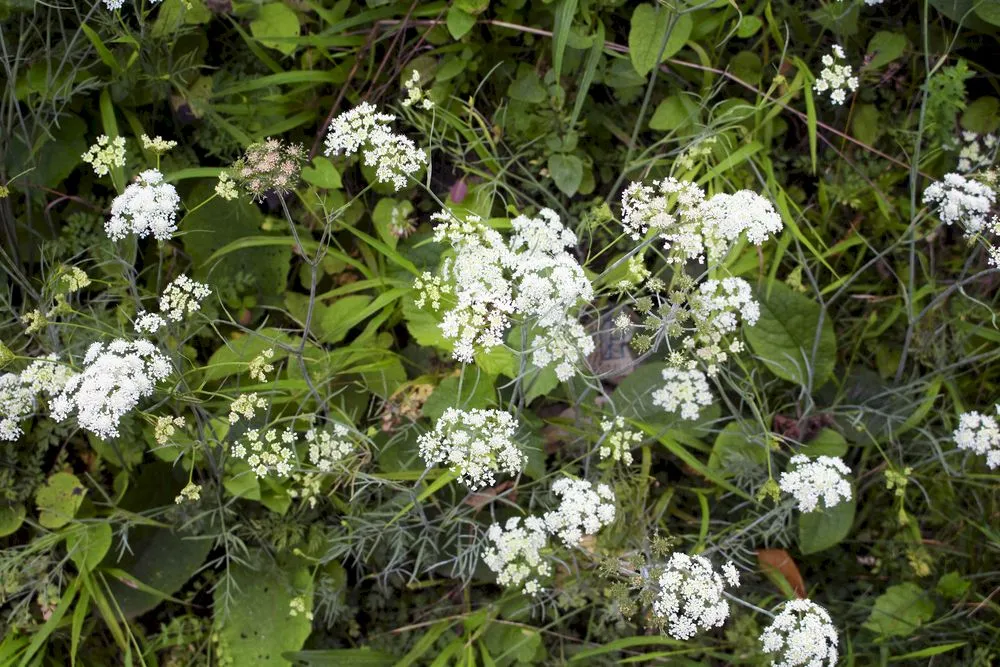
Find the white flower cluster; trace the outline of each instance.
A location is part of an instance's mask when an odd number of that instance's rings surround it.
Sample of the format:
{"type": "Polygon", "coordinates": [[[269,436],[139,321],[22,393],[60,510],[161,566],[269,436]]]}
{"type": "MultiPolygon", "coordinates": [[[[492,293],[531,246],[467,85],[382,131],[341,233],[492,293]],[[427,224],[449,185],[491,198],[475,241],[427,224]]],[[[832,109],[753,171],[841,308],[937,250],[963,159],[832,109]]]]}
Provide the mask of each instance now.
{"type": "Polygon", "coordinates": [[[852,490],[848,477],[851,471],[839,457],[821,456],[811,460],[803,454],[793,456],[790,460],[791,471],[782,473],[779,480],[779,486],[782,491],[793,496],[797,502],[799,511],[806,513],[817,510],[821,498],[825,508],[829,509],[852,498],[852,490]]]}
{"type": "Polygon", "coordinates": [[[269,373],[273,372],[274,366],[271,362],[275,354],[273,348],[267,348],[249,362],[248,367],[248,373],[251,378],[260,382],[265,382],[269,373]]]}
{"type": "Polygon", "coordinates": [[[599,457],[603,460],[609,458],[617,462],[619,461],[629,466],[633,462],[632,448],[641,444],[643,437],[640,432],[625,428],[625,418],[619,416],[612,420],[602,420],[601,427],[605,434],[598,451],[599,457]]]}
{"type": "Polygon", "coordinates": [[[242,394],[235,399],[230,405],[230,411],[228,417],[229,424],[235,425],[242,418],[248,421],[254,418],[256,414],[256,409],[261,408],[266,408],[267,404],[266,400],[255,393],[242,394]]]}
{"type": "Polygon", "coordinates": [[[178,496],[175,497],[175,504],[182,504],[186,502],[196,502],[200,500],[202,487],[196,483],[189,482],[180,492],[178,496]]]}
{"type": "Polygon", "coordinates": [[[885,0],[865,0],[865,4],[869,6],[874,6],[882,4],[885,0]]]}
{"type": "Polygon", "coordinates": [[[200,308],[201,302],[211,294],[210,288],[205,284],[195,281],[184,275],[180,275],[165,288],[160,298],[160,311],[169,319],[176,322],[181,321],[186,316],[197,312],[200,308]]]}
{"type": "MultiPolygon", "coordinates": [[[[959,426],[953,433],[953,437],[959,449],[971,451],[977,454],[986,456],[987,465],[992,469],[1000,467],[1000,428],[995,417],[971,411],[960,415],[959,426]]],[[[996,411],[1000,415],[1000,405],[996,405],[996,411]]]]}
{"type": "Polygon", "coordinates": [[[506,412],[478,409],[464,411],[449,407],[435,424],[433,431],[421,435],[417,442],[421,455],[428,466],[443,462],[472,490],[495,484],[495,473],[502,472],[513,475],[518,473],[526,462],[526,458],[514,441],[516,426],[513,416],[506,412]]]}
{"type": "Polygon", "coordinates": [[[107,175],[112,167],[124,167],[126,163],[125,146],[125,137],[116,137],[112,140],[106,135],[99,135],[97,141],[80,157],[83,161],[91,165],[96,175],[101,176],[107,175]]]}
{"type": "Polygon", "coordinates": [[[23,432],[18,422],[32,414],[38,394],[44,394],[50,399],[61,391],[74,374],[70,368],[60,363],[56,357],[49,356],[36,359],[19,374],[7,373],[0,375],[0,440],[16,440],[23,432]]]}
{"type": "Polygon", "coordinates": [[[972,235],[988,229],[991,224],[990,212],[996,201],[996,192],[989,186],[956,173],[948,173],[942,179],[925,188],[922,199],[925,205],[934,205],[941,221],[948,225],[957,224],[961,225],[967,235],[972,235]]]}
{"type": "Polygon", "coordinates": [[[122,417],[136,406],[140,399],[152,396],[156,383],[166,378],[172,371],[169,359],[157,350],[153,344],[144,340],[130,342],[123,339],[117,339],[108,344],[92,343],[84,358],[84,371],[70,378],[63,389],[52,401],[52,418],[62,421],[75,411],[80,426],[105,439],[119,436],[118,426],[122,417]]]}
{"type": "Polygon", "coordinates": [[[782,229],[781,219],[770,202],[756,193],[744,189],[733,194],[719,193],[707,199],[704,191],[694,183],[668,177],[649,186],[639,182],[632,182],[622,193],[622,224],[625,231],[636,241],[653,229],[664,241],[670,263],[682,263],[692,260],[716,262],[722,259],[744,232],[749,241],[758,246],[782,229]]]}
{"type": "Polygon", "coordinates": [[[736,331],[741,320],[750,327],[758,321],[761,307],[753,297],[751,285],[741,278],[730,277],[722,280],[706,280],[699,285],[697,292],[690,297],[690,310],[696,329],[683,341],[683,345],[692,353],[693,357],[705,363],[709,375],[714,376],[718,370],[718,365],[726,361],[729,353],[740,353],[743,348],[742,340],[733,340],[723,348],[723,341],[726,336],[736,331]]]}
{"type": "Polygon", "coordinates": [[[1000,143],[995,135],[991,134],[980,135],[974,132],[966,131],[961,133],[962,145],[959,151],[957,168],[958,172],[966,173],[990,167],[996,158],[1000,143]]]}
{"type": "Polygon", "coordinates": [[[29,388],[24,385],[18,375],[11,373],[0,375],[0,440],[14,441],[23,433],[18,422],[30,415],[33,409],[35,395],[29,388]]]}
{"type": "Polygon", "coordinates": [[[144,149],[157,154],[162,154],[171,150],[177,146],[177,142],[172,140],[166,140],[158,135],[154,138],[150,138],[148,135],[144,134],[140,136],[144,149]]]}
{"type": "Polygon", "coordinates": [[[411,72],[411,76],[404,82],[404,86],[407,96],[402,102],[404,107],[410,107],[417,104],[425,110],[429,110],[434,107],[434,103],[420,86],[420,73],[415,69],[411,72]]]}
{"type": "Polygon", "coordinates": [[[258,478],[264,477],[273,472],[280,477],[288,476],[292,469],[292,465],[295,455],[294,447],[296,440],[295,433],[289,428],[280,433],[275,429],[267,429],[262,432],[257,429],[250,429],[245,433],[243,442],[239,442],[231,448],[232,454],[236,457],[246,461],[258,478]]]}
{"type": "Polygon", "coordinates": [[[493,544],[482,553],[483,562],[497,575],[497,582],[503,586],[520,586],[523,592],[530,595],[536,595],[542,588],[537,578],[551,575],[551,565],[542,558],[540,551],[547,546],[547,535],[545,525],[542,519],[533,516],[525,519],[523,527],[519,517],[511,517],[502,528],[499,524],[492,524],[487,532],[487,537],[493,544]]]}
{"type": "Polygon", "coordinates": [[[137,333],[148,334],[154,333],[166,325],[165,319],[156,313],[142,312],[138,313],[134,324],[134,328],[137,333]]]}
{"type": "Polygon", "coordinates": [[[601,483],[595,487],[591,482],[563,477],[552,484],[552,492],[561,499],[559,507],[544,514],[544,522],[547,530],[561,539],[566,546],[576,546],[584,535],[594,535],[603,527],[614,521],[615,515],[614,493],[608,485],[601,483]]]}
{"type": "MultiPolygon", "coordinates": [[[[119,9],[124,5],[125,0],[103,0],[108,10],[112,10],[111,11],[119,9]]],[[[150,0],[151,4],[157,4],[162,0],[150,0]]]]}
{"type": "Polygon", "coordinates": [[[695,369],[686,370],[673,367],[663,368],[662,375],[665,385],[652,393],[653,404],[671,413],[679,413],[683,419],[692,420],[697,419],[702,408],[712,404],[713,398],[705,374],[699,370],[695,369]]]}
{"type": "Polygon", "coordinates": [[[807,599],[797,599],[785,603],[770,625],[764,630],[760,637],[762,649],[765,653],[776,654],[773,658],[775,667],[835,667],[838,657],[838,638],[837,631],[827,611],[822,607],[807,599]]]}
{"type": "Polygon", "coordinates": [[[180,199],[173,185],[163,182],[163,175],[157,169],[150,169],[139,174],[137,181],[128,185],[123,193],[112,200],[111,217],[105,224],[105,230],[111,240],[121,240],[131,232],[141,238],[151,234],[156,239],[162,241],[169,240],[177,228],[176,217],[180,199]]]}
{"type": "Polygon", "coordinates": [[[330,472],[334,466],[355,451],[355,443],[351,437],[350,429],[342,424],[336,422],[331,430],[310,429],[306,432],[305,439],[308,444],[308,454],[310,463],[323,472],[330,472]]]}
{"type": "Polygon", "coordinates": [[[564,381],[572,377],[579,362],[594,350],[594,342],[572,312],[582,303],[590,301],[595,293],[578,260],[565,249],[576,244],[576,235],[562,225],[557,213],[543,208],[536,217],[518,216],[512,222],[514,234],[507,239],[472,215],[462,221],[440,213],[434,218],[442,222],[435,229],[435,240],[449,242],[456,251],[455,256],[444,259],[438,277],[426,272],[414,285],[420,294],[416,302],[419,308],[428,302],[433,307],[440,306],[443,297],[452,295],[456,304],[445,313],[440,328],[445,337],[454,342],[454,358],[467,363],[471,362],[476,348],[488,350],[501,344],[514,316],[535,331],[530,343],[533,364],[541,369],[554,364],[557,377],[564,381]]]}
{"type": "Polygon", "coordinates": [[[376,166],[376,177],[380,183],[392,183],[397,191],[405,187],[407,176],[417,172],[427,160],[426,154],[409,139],[390,130],[388,124],[395,120],[395,116],[378,112],[374,106],[367,102],[337,116],[332,121],[325,142],[327,155],[352,155],[361,150],[365,166],[376,166]]]}
{"type": "Polygon", "coordinates": [[[833,45],[831,54],[823,55],[822,60],[824,68],[820,73],[820,77],[814,82],[814,90],[818,93],[829,92],[831,102],[835,105],[841,105],[846,99],[846,95],[848,91],[854,92],[858,87],[859,82],[857,77],[853,76],[851,66],[840,62],[847,58],[842,47],[838,45],[833,45]]]}
{"type": "Polygon", "coordinates": [[[174,417],[167,415],[157,417],[154,427],[154,438],[159,445],[167,445],[178,429],[186,427],[186,418],[178,416],[174,417]]]}
{"type": "Polygon", "coordinates": [[[691,638],[698,632],[723,625],[729,614],[729,606],[723,595],[725,586],[739,586],[739,577],[734,566],[727,564],[723,569],[723,575],[716,572],[707,558],[697,555],[691,556],[681,553],[673,553],[658,581],[659,592],[653,603],[653,613],[666,623],[667,634],[676,639],[683,640],[691,638]]]}

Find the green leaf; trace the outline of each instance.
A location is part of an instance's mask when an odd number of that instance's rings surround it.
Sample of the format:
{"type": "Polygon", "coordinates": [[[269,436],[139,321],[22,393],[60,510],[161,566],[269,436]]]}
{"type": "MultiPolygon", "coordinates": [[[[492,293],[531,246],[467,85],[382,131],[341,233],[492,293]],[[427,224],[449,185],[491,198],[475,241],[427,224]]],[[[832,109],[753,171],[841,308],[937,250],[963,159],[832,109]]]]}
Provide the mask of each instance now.
{"type": "Polygon", "coordinates": [[[867,67],[875,69],[880,68],[902,56],[908,44],[907,38],[902,33],[886,31],[878,31],[868,43],[867,52],[871,57],[867,67]]]}
{"type": "Polygon", "coordinates": [[[836,340],[831,319],[823,313],[819,304],[782,283],[775,281],[759,292],[760,317],[755,326],[744,326],[745,336],[752,350],[775,375],[807,387],[818,388],[831,376],[836,360],[836,340]]]}
{"type": "Polygon", "coordinates": [[[538,104],[545,101],[547,97],[547,93],[538,74],[532,68],[522,65],[519,69],[517,78],[512,82],[508,88],[508,95],[513,99],[533,104],[538,104]]]}
{"type": "Polygon", "coordinates": [[[644,3],[635,7],[632,14],[628,42],[630,58],[636,72],[643,77],[658,64],[657,57],[666,38],[666,43],[659,61],[662,62],[680,50],[686,42],[693,28],[693,20],[689,13],[678,16],[671,27],[671,11],[662,5],[655,6],[644,3]]]}
{"type": "Polygon", "coordinates": [[[66,541],[68,553],[80,572],[89,572],[98,566],[111,547],[112,537],[112,531],[110,525],[105,522],[81,524],[77,529],[67,535],[66,541]]]}
{"type": "Polygon", "coordinates": [[[443,380],[434,390],[427,399],[422,409],[423,414],[433,420],[439,419],[447,409],[453,407],[464,410],[479,409],[489,407],[496,404],[496,398],[493,386],[493,379],[483,374],[478,374],[473,368],[472,372],[467,371],[461,385],[461,395],[459,395],[459,377],[451,376],[443,380]]]}
{"type": "Polygon", "coordinates": [[[448,10],[446,17],[446,25],[449,32],[455,40],[459,40],[464,36],[472,29],[476,22],[476,17],[461,9],[456,5],[452,5],[448,10]]]}
{"type": "Polygon", "coordinates": [[[975,12],[978,17],[984,21],[994,26],[1000,26],[1000,3],[995,0],[981,0],[975,4],[975,12]]]}
{"type": "Polygon", "coordinates": [[[72,520],[80,506],[87,491],[74,474],[64,472],[60,472],[53,475],[47,480],[46,484],[37,491],[35,500],[37,506],[40,511],[39,522],[43,527],[53,529],[61,528],[72,520]]]}
{"type": "Polygon", "coordinates": [[[763,74],[763,64],[760,56],[751,51],[741,51],[733,56],[730,60],[729,65],[730,70],[737,78],[757,86],[761,81],[763,74]]]}
{"type": "Polygon", "coordinates": [[[322,341],[328,343],[337,343],[343,340],[349,331],[364,318],[365,309],[372,301],[372,297],[367,295],[348,295],[337,300],[326,308],[319,323],[322,333],[322,341]]]}
{"type": "Polygon", "coordinates": [[[688,95],[679,94],[669,96],[659,104],[649,122],[649,127],[654,130],[663,131],[674,131],[691,124],[698,115],[698,108],[688,95]]]}
{"type": "Polygon", "coordinates": [[[877,598],[868,620],[864,623],[864,627],[882,636],[909,636],[922,624],[933,617],[934,606],[927,593],[915,584],[910,582],[893,586],[877,598]]]}
{"type": "Polygon", "coordinates": [[[302,178],[307,182],[319,188],[332,189],[337,189],[342,187],[341,175],[329,159],[325,157],[315,157],[312,162],[312,165],[305,167],[302,171],[302,178]]]}
{"type": "Polygon", "coordinates": [[[996,131],[1000,123],[1000,99],[990,96],[983,96],[970,103],[962,114],[960,123],[963,129],[981,134],[988,134],[996,131]]]}
{"type": "Polygon", "coordinates": [[[250,25],[250,33],[263,45],[281,52],[286,55],[292,54],[298,48],[292,39],[299,36],[300,26],[297,14],[290,8],[282,2],[266,4],[261,8],[257,18],[250,25]]]}
{"type": "Polygon", "coordinates": [[[767,464],[767,442],[763,441],[763,434],[755,431],[751,422],[744,422],[734,421],[727,424],[719,433],[715,440],[708,462],[710,468],[727,471],[745,470],[749,468],[761,468],[767,464]]]}
{"type": "Polygon", "coordinates": [[[853,498],[828,509],[823,507],[810,512],[799,514],[799,545],[801,553],[806,555],[820,552],[837,544],[848,535],[853,524],[856,508],[855,500],[853,498]]]}
{"type": "Polygon", "coordinates": [[[847,451],[847,442],[843,435],[833,429],[823,428],[818,435],[809,442],[800,448],[797,453],[813,458],[821,456],[843,457],[847,451]]]}
{"type": "Polygon", "coordinates": [[[936,589],[942,596],[953,599],[961,598],[968,590],[971,586],[971,582],[965,578],[957,571],[951,571],[941,576],[937,582],[936,589]]]}
{"type": "Polygon", "coordinates": [[[553,55],[553,69],[557,81],[561,76],[565,51],[569,38],[573,19],[576,13],[578,0],[560,0],[559,4],[555,11],[552,45],[553,55]]]}
{"type": "Polygon", "coordinates": [[[15,505],[4,505],[0,506],[0,538],[8,536],[16,532],[23,523],[26,513],[25,507],[20,504],[15,505]]]}
{"type": "Polygon", "coordinates": [[[234,665],[253,665],[257,667],[285,667],[289,664],[281,655],[286,652],[300,650],[311,631],[311,623],[303,613],[293,616],[289,613],[291,599],[300,596],[304,597],[306,612],[312,609],[312,583],[308,568],[296,565],[282,565],[262,556],[251,557],[252,567],[233,565],[230,570],[232,582],[220,582],[215,589],[214,628],[217,633],[220,658],[234,665]]]}
{"type": "Polygon", "coordinates": [[[579,157],[569,154],[554,154],[549,156],[548,163],[548,169],[558,189],[568,197],[572,197],[578,190],[583,178],[583,163],[579,157]]]}
{"type": "Polygon", "coordinates": [[[751,37],[759,31],[763,24],[761,19],[755,16],[742,16],[738,25],[736,33],[739,38],[744,39],[751,37]]]}
{"type": "Polygon", "coordinates": [[[340,667],[344,666],[357,667],[393,667],[397,662],[397,657],[391,654],[375,650],[368,647],[363,648],[311,650],[283,653],[284,658],[303,664],[309,667],[340,667]]]}
{"type": "Polygon", "coordinates": [[[880,120],[877,107],[873,104],[858,104],[852,119],[852,131],[855,137],[861,141],[868,144],[874,144],[881,132],[880,120]]]}

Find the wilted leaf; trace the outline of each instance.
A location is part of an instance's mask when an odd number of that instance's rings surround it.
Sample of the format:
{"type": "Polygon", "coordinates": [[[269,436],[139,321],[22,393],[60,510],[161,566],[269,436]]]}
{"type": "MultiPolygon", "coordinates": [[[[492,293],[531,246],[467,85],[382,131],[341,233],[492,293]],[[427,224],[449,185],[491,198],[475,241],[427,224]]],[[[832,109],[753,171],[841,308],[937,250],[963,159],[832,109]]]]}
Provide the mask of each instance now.
{"type": "Polygon", "coordinates": [[[775,575],[781,576],[798,598],[806,598],[806,586],[797,565],[785,549],[757,549],[758,561],[764,572],[770,576],[775,575]]]}

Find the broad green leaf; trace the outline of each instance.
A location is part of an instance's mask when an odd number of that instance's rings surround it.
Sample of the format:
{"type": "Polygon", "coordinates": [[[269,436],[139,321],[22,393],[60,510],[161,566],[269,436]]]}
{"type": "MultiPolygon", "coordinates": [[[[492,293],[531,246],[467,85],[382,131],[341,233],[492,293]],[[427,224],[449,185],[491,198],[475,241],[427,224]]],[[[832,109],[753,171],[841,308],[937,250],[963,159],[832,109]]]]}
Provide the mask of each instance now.
{"type": "Polygon", "coordinates": [[[654,130],[663,131],[674,131],[689,125],[698,117],[698,108],[688,95],[681,94],[669,96],[658,105],[649,122],[649,127],[654,130]]]}
{"type": "Polygon", "coordinates": [[[292,54],[297,48],[292,38],[298,37],[300,28],[298,16],[292,9],[282,2],[273,2],[262,6],[257,18],[250,23],[250,33],[263,45],[281,52],[286,55],[292,54]]]}
{"type": "Polygon", "coordinates": [[[548,169],[558,189],[564,194],[569,197],[573,196],[579,189],[583,176],[583,164],[579,157],[571,154],[554,154],[549,156],[548,163],[548,169]]]}
{"type": "Polygon", "coordinates": [[[318,188],[335,189],[342,187],[341,176],[337,169],[327,157],[315,157],[312,162],[312,165],[302,169],[302,179],[318,188]]]}
{"type": "Polygon", "coordinates": [[[799,545],[801,553],[808,555],[822,551],[836,545],[848,535],[853,524],[856,508],[855,500],[845,501],[829,509],[821,506],[812,512],[799,514],[799,545]]]}
{"type": "Polygon", "coordinates": [[[710,468],[731,472],[761,467],[767,464],[767,449],[766,434],[759,433],[759,429],[754,429],[751,422],[742,423],[738,421],[734,421],[727,424],[719,433],[715,440],[708,462],[710,468]]]}
{"type": "Polygon", "coordinates": [[[984,96],[972,101],[963,112],[961,118],[961,124],[964,129],[979,134],[988,134],[996,131],[1000,123],[1000,100],[992,96],[984,96]]]}
{"type": "Polygon", "coordinates": [[[776,376],[808,387],[818,388],[831,376],[836,360],[836,341],[831,318],[823,313],[818,303],[779,282],[773,282],[759,292],[760,318],[754,326],[744,326],[745,336],[752,350],[776,376]]]}
{"type": "Polygon", "coordinates": [[[890,587],[876,599],[870,616],[863,626],[882,636],[909,636],[921,625],[932,618],[934,613],[934,604],[929,598],[927,592],[915,584],[908,582],[890,587]]]}
{"type": "Polygon", "coordinates": [[[962,597],[968,590],[971,586],[971,581],[965,578],[957,571],[951,571],[941,576],[937,582],[936,589],[939,593],[945,597],[953,599],[962,597]]]}
{"type": "Polygon", "coordinates": [[[856,106],[852,121],[852,133],[859,140],[867,144],[874,144],[882,131],[878,110],[875,104],[862,104],[856,106]]]}
{"type": "Polygon", "coordinates": [[[685,44],[692,30],[693,20],[689,14],[672,17],[672,13],[666,6],[643,3],[636,6],[632,14],[628,42],[630,58],[636,72],[643,77],[658,64],[657,59],[660,49],[664,47],[658,62],[662,62],[676,53],[685,44]]]}
{"type": "Polygon", "coordinates": [[[847,451],[847,442],[843,435],[832,429],[824,428],[816,437],[798,449],[796,453],[805,455],[812,458],[823,456],[842,457],[847,451]]]}
{"type": "Polygon", "coordinates": [[[112,540],[112,532],[110,524],[102,522],[80,524],[77,528],[68,534],[66,539],[67,551],[73,561],[81,572],[89,572],[98,566],[110,548],[112,540]]]}
{"type": "Polygon", "coordinates": [[[320,326],[322,333],[322,341],[328,343],[337,343],[343,340],[352,327],[358,324],[363,317],[365,307],[372,303],[372,297],[368,295],[349,295],[336,300],[325,309],[320,322],[320,326]]]}
{"type": "Polygon", "coordinates": [[[738,24],[736,33],[739,38],[744,39],[751,37],[759,31],[762,26],[762,22],[760,18],[750,15],[752,16],[743,16],[738,24]]]}
{"type": "Polygon", "coordinates": [[[868,43],[867,52],[871,57],[868,67],[873,68],[880,68],[902,56],[908,44],[907,38],[902,33],[885,31],[878,31],[868,43]]]}
{"type": "Polygon", "coordinates": [[[0,505],[0,538],[10,535],[17,531],[23,523],[26,513],[25,507],[22,504],[10,505],[0,505]]]}
{"type": "Polygon", "coordinates": [[[463,10],[456,5],[452,5],[448,10],[446,17],[446,25],[449,32],[455,40],[459,40],[469,32],[475,24],[476,20],[475,16],[463,10]]]}
{"type": "Polygon", "coordinates": [[[492,378],[484,374],[477,373],[475,369],[467,369],[464,377],[461,382],[461,395],[459,395],[459,377],[451,376],[443,380],[434,390],[427,399],[422,408],[422,414],[433,420],[439,419],[447,409],[452,407],[463,410],[480,409],[495,405],[496,399],[492,378]]]}
{"type": "Polygon", "coordinates": [[[523,65],[519,68],[517,77],[508,88],[508,95],[513,99],[533,104],[538,104],[545,101],[547,97],[547,93],[538,74],[531,68],[523,65]]]}
{"type": "Polygon", "coordinates": [[[80,506],[87,491],[75,475],[65,472],[60,472],[50,476],[45,485],[38,490],[35,498],[37,507],[40,511],[39,522],[43,527],[53,529],[60,528],[72,520],[80,506]]]}
{"type": "Polygon", "coordinates": [[[744,50],[736,54],[730,59],[729,66],[729,70],[738,78],[748,83],[755,85],[759,85],[763,76],[763,63],[759,55],[751,51],[744,50]]]}
{"type": "Polygon", "coordinates": [[[250,559],[252,567],[235,564],[230,568],[232,582],[221,582],[215,587],[214,630],[218,636],[219,658],[233,665],[253,665],[257,667],[286,667],[289,663],[282,657],[282,653],[300,650],[311,631],[311,621],[303,614],[291,615],[289,611],[292,598],[303,597],[306,611],[312,610],[312,582],[308,567],[276,563],[270,558],[261,555],[250,559]]]}

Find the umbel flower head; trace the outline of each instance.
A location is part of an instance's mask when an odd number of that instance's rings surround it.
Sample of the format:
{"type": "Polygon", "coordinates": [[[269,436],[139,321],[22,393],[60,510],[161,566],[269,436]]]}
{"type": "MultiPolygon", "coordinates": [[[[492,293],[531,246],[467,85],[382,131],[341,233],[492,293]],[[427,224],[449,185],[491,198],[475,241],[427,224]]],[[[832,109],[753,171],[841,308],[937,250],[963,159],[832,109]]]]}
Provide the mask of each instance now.
{"type": "Polygon", "coordinates": [[[105,229],[110,240],[119,240],[132,233],[141,238],[150,235],[161,241],[169,240],[176,229],[176,215],[180,199],[173,185],[163,182],[163,175],[156,168],[141,172],[135,182],[128,185],[123,193],[112,200],[111,217],[105,224],[105,229]]]}
{"type": "Polygon", "coordinates": [[[660,236],[668,253],[667,262],[684,263],[691,260],[717,262],[723,258],[742,235],[758,246],[782,229],[781,219],[769,201],[754,192],[743,190],[731,194],[719,193],[707,199],[704,191],[694,183],[669,177],[649,185],[634,181],[622,193],[622,224],[624,231],[637,241],[651,230],[660,236]]]}
{"type": "Polygon", "coordinates": [[[544,560],[540,552],[546,547],[548,539],[544,523],[540,518],[533,516],[526,518],[522,527],[520,517],[513,517],[507,520],[506,525],[492,524],[487,532],[487,538],[493,543],[482,554],[483,561],[493,572],[497,573],[497,582],[502,586],[520,586],[523,592],[530,595],[536,595],[541,589],[539,578],[551,575],[551,565],[544,560]]]}
{"type": "Polygon", "coordinates": [[[21,379],[18,375],[11,373],[0,374],[0,440],[14,441],[23,433],[19,421],[31,415],[33,409],[35,396],[33,392],[22,383],[21,379]]]}
{"type": "Polygon", "coordinates": [[[547,530],[561,539],[566,546],[576,546],[584,535],[594,535],[603,527],[614,521],[615,515],[615,495],[607,484],[599,484],[595,487],[591,482],[563,477],[552,484],[552,492],[561,499],[559,507],[555,510],[544,513],[544,522],[547,530]]]}
{"type": "Polygon", "coordinates": [[[279,139],[267,138],[263,141],[249,145],[243,156],[234,163],[229,173],[254,199],[262,200],[269,191],[283,196],[292,191],[298,183],[300,173],[305,154],[301,145],[281,142],[279,139]]]}
{"type": "Polygon", "coordinates": [[[990,212],[996,201],[996,192],[989,186],[956,173],[948,173],[940,180],[927,187],[922,198],[925,205],[934,206],[941,221],[948,225],[959,224],[967,235],[972,235],[986,230],[991,224],[990,212]]]}
{"type": "Polygon", "coordinates": [[[807,513],[817,510],[821,499],[826,509],[830,509],[843,502],[849,501],[852,497],[851,485],[847,478],[851,471],[840,458],[828,456],[820,456],[812,460],[800,454],[790,458],[791,471],[782,473],[779,480],[780,489],[794,497],[801,512],[807,513]]]}
{"type": "Polygon", "coordinates": [[[723,568],[723,576],[714,570],[709,560],[699,555],[691,556],[676,552],[671,556],[658,580],[659,592],[653,603],[653,612],[671,637],[681,640],[689,639],[699,632],[721,626],[729,616],[729,604],[723,597],[725,585],[739,586],[739,578],[735,567],[730,563],[723,568]]]}
{"type": "Polygon", "coordinates": [[[693,420],[698,418],[701,408],[711,405],[713,400],[705,374],[697,369],[685,370],[672,367],[663,368],[662,375],[665,385],[652,393],[653,404],[671,413],[679,413],[683,419],[693,420]]]}
{"type": "Polygon", "coordinates": [[[851,66],[840,62],[846,60],[846,56],[842,47],[834,44],[830,54],[822,56],[822,63],[824,67],[814,85],[814,90],[818,93],[829,92],[831,102],[835,105],[841,105],[846,99],[846,91],[855,91],[858,87],[858,78],[852,74],[851,66]]]}
{"type": "Polygon", "coordinates": [[[125,138],[120,136],[111,139],[106,135],[99,135],[97,141],[80,157],[83,161],[91,165],[96,175],[101,176],[108,174],[111,168],[125,166],[126,162],[125,147],[125,138]]]}
{"type": "Polygon", "coordinates": [[[427,273],[415,282],[415,288],[421,293],[415,302],[419,308],[428,303],[436,310],[442,308],[442,301],[449,297],[455,305],[445,311],[440,328],[445,337],[453,342],[455,359],[470,363],[477,349],[488,350],[501,344],[515,317],[533,333],[529,343],[533,364],[541,369],[554,364],[557,377],[565,381],[574,375],[576,364],[594,350],[594,342],[576,318],[575,308],[593,298],[593,289],[578,261],[565,249],[576,244],[576,236],[563,226],[557,214],[549,209],[542,209],[536,217],[518,216],[511,222],[515,233],[507,239],[475,216],[459,219],[443,213],[434,216],[441,223],[435,229],[435,241],[448,241],[456,253],[443,261],[438,277],[427,273]]]}
{"type": "Polygon", "coordinates": [[[522,453],[513,440],[516,428],[514,417],[505,411],[476,409],[464,411],[449,407],[436,423],[433,430],[420,436],[417,442],[421,455],[428,466],[440,463],[446,465],[472,490],[495,484],[495,473],[502,472],[513,475],[519,473],[526,461],[526,456],[522,453]]]}
{"type": "MultiPolygon", "coordinates": [[[[953,432],[953,437],[959,449],[970,451],[980,455],[985,455],[987,464],[992,470],[1000,466],[1000,428],[995,417],[971,411],[960,415],[959,427],[953,432]]],[[[996,411],[1000,415],[1000,405],[996,405],[996,411]]]]}
{"type": "Polygon", "coordinates": [[[171,372],[170,360],[147,341],[141,340],[130,342],[123,339],[117,339],[106,345],[97,342],[90,346],[84,358],[85,368],[81,373],[70,378],[63,389],[52,401],[52,418],[62,421],[75,412],[80,426],[105,439],[117,436],[120,419],[138,404],[139,400],[153,394],[156,383],[166,378],[171,372]]]}
{"type": "Polygon", "coordinates": [[[392,183],[397,192],[405,187],[408,176],[417,172],[427,162],[427,156],[410,139],[392,132],[388,124],[395,120],[395,116],[378,112],[377,108],[366,101],[358,106],[335,117],[332,121],[325,142],[327,155],[352,155],[361,151],[364,165],[376,168],[376,177],[379,183],[392,183]]]}
{"type": "Polygon", "coordinates": [[[205,284],[195,281],[184,275],[180,275],[164,289],[159,302],[161,313],[168,319],[177,323],[200,309],[201,302],[211,294],[210,288],[205,284]]]}
{"type": "Polygon", "coordinates": [[[827,611],[822,607],[807,599],[798,599],[784,603],[780,612],[760,636],[761,647],[765,653],[774,654],[773,658],[775,667],[835,667],[838,656],[838,640],[837,631],[827,611]]]}

